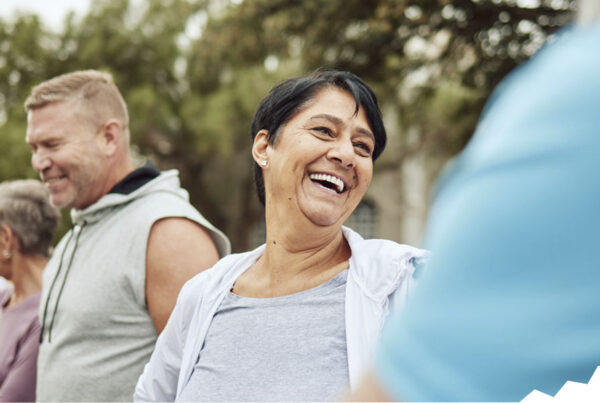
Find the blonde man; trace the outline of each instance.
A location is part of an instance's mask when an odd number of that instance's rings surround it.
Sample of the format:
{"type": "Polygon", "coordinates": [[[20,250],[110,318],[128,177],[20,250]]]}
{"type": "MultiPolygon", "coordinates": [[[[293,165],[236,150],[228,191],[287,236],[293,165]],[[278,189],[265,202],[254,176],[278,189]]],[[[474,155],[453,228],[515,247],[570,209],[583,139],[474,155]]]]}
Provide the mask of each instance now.
{"type": "Polygon", "coordinates": [[[411,303],[387,324],[376,356],[373,370],[353,398],[360,400],[451,401],[520,401],[535,389],[552,396],[568,381],[587,383],[600,362],[600,269],[600,256],[597,251],[600,223],[600,177],[597,170],[600,157],[600,1],[580,1],[580,23],[543,49],[529,62],[518,69],[500,86],[483,116],[475,136],[440,184],[431,212],[425,243],[433,254],[411,303]]]}
{"type": "Polygon", "coordinates": [[[48,188],[54,205],[70,209],[74,226],[59,243],[44,273],[40,315],[42,329],[38,371],[37,399],[45,401],[123,401],[131,399],[136,381],[152,352],[157,336],[165,325],[183,283],[200,271],[210,267],[230,250],[228,239],[189,204],[187,192],[180,187],[177,171],[159,172],[151,163],[135,170],[129,147],[129,119],[125,102],[109,74],[91,70],[64,74],[35,86],[25,103],[28,119],[26,139],[32,150],[32,165],[48,188]]]}

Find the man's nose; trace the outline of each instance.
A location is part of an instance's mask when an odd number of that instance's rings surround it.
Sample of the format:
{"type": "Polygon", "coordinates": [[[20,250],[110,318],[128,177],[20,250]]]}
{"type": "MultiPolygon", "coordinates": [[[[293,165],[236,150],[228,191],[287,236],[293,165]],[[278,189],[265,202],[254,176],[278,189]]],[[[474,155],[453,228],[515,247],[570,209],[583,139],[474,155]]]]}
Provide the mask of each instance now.
{"type": "Polygon", "coordinates": [[[37,152],[32,153],[32,165],[35,170],[40,173],[44,171],[46,169],[50,167],[51,163],[51,161],[48,155],[39,151],[37,152]]]}

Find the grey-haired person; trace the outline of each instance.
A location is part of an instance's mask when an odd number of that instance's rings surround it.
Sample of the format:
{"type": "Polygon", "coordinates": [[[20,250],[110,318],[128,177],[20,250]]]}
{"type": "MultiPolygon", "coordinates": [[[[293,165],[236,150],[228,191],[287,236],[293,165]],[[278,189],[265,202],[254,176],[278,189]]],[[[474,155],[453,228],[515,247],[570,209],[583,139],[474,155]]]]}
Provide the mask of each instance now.
{"type": "Polygon", "coordinates": [[[38,318],[38,312],[42,283],[42,274],[47,262],[56,228],[60,218],[60,211],[50,203],[49,193],[43,184],[35,180],[17,180],[0,183],[0,275],[10,281],[10,286],[0,290],[0,402],[29,401],[36,401],[36,366],[38,353],[40,329],[38,318]]]}

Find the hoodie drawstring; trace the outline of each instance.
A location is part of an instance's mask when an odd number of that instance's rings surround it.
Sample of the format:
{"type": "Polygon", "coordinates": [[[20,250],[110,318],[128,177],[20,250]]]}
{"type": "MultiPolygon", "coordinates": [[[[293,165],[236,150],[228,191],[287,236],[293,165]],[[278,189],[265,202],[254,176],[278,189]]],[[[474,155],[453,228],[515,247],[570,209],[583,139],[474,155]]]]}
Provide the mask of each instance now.
{"type": "Polygon", "coordinates": [[[63,264],[63,260],[74,233],[76,234],[74,246],[63,279],[62,283],[59,290],[50,322],[48,328],[48,342],[51,342],[51,333],[60,299],[72,264],[82,230],[86,223],[84,222],[81,226],[76,225],[70,235],[61,254],[57,271],[55,276],[52,282],[47,296],[41,321],[40,343],[42,342],[45,328],[48,307],[54,287],[60,274],[63,264]]]}

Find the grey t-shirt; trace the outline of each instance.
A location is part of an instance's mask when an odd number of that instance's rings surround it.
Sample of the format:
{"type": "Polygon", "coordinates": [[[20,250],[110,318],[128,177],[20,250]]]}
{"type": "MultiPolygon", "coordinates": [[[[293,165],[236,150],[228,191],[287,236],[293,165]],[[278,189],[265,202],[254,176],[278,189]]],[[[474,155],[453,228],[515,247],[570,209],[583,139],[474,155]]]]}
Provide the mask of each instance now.
{"type": "Polygon", "coordinates": [[[338,399],[347,387],[349,381],[345,327],[345,290],[348,270],[344,270],[330,281],[311,289],[287,296],[272,298],[248,298],[229,293],[223,300],[212,321],[191,378],[178,397],[178,401],[324,401],[338,399]]]}

